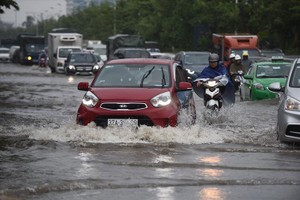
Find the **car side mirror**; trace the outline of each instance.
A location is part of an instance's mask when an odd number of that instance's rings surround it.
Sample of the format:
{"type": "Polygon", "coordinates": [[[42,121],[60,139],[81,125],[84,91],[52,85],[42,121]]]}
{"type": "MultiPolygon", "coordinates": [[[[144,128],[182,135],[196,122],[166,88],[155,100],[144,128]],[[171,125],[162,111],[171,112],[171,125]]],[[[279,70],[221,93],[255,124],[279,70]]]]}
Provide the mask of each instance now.
{"type": "Polygon", "coordinates": [[[268,88],[270,91],[278,93],[279,92],[284,92],[284,87],[281,86],[280,82],[273,82],[275,83],[271,83],[268,87],[268,88]]]}
{"type": "Polygon", "coordinates": [[[178,86],[178,90],[176,91],[183,91],[192,90],[193,88],[192,89],[192,84],[189,82],[179,82],[178,86]]]}
{"type": "Polygon", "coordinates": [[[89,83],[87,82],[79,82],[77,88],[79,90],[88,91],[89,87],[89,83]]]}

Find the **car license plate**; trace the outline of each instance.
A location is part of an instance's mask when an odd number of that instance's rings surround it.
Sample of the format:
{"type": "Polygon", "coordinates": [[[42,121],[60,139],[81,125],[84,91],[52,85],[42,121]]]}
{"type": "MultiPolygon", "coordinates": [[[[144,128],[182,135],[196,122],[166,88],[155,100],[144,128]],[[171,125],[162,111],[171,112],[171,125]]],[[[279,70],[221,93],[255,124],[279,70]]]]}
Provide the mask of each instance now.
{"type": "Polygon", "coordinates": [[[138,126],[138,119],[108,119],[108,126],[138,126]]]}

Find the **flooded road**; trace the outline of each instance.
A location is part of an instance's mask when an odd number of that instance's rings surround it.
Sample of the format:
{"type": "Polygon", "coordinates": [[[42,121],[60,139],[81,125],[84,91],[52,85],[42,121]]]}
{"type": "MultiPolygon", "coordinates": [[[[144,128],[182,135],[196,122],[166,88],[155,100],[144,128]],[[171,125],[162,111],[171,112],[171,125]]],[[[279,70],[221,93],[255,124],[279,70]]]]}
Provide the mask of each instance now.
{"type": "Polygon", "coordinates": [[[91,199],[127,200],[131,199],[163,200],[200,199],[207,200],[298,199],[300,194],[300,146],[281,144],[276,140],[276,118],[277,100],[271,100],[256,102],[238,102],[232,107],[223,109],[217,118],[209,119],[205,118],[202,100],[196,97],[197,111],[197,124],[189,128],[183,124],[176,128],[142,127],[136,130],[129,127],[102,129],[91,124],[84,127],[75,124],[76,112],[84,92],[77,90],[77,83],[81,81],[91,81],[93,76],[67,76],[63,74],[52,74],[47,70],[34,67],[0,63],[0,199],[7,200],[31,199],[36,200],[49,200],[68,199],[72,200],[91,199]]]}

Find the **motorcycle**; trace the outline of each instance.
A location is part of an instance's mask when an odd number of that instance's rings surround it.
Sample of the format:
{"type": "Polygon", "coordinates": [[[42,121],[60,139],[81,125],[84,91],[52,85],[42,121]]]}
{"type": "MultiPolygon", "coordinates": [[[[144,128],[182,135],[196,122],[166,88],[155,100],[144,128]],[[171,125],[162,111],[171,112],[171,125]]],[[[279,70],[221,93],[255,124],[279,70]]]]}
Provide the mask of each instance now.
{"type": "MultiPolygon", "coordinates": [[[[221,75],[214,78],[199,78],[194,81],[195,83],[198,81],[202,82],[201,83],[201,87],[203,88],[203,95],[204,103],[205,107],[211,110],[220,110],[222,107],[223,103],[223,99],[222,95],[229,80],[228,79],[225,75],[221,75]]],[[[199,94],[197,95],[201,97],[199,94]]]]}
{"type": "Polygon", "coordinates": [[[234,83],[235,87],[235,92],[237,92],[238,91],[240,96],[240,100],[243,101],[243,96],[244,92],[243,91],[244,89],[243,84],[245,83],[244,74],[242,70],[241,70],[237,71],[238,72],[232,74],[232,79],[234,83]]]}
{"type": "Polygon", "coordinates": [[[41,58],[39,63],[39,67],[46,68],[47,67],[46,60],[45,58],[41,58]]]}

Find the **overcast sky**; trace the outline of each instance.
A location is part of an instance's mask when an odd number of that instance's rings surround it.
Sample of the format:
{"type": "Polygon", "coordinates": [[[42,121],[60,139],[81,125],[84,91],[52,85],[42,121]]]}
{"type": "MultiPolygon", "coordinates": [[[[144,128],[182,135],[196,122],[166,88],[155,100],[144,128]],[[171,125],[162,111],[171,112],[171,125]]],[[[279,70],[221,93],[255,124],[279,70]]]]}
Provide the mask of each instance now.
{"type": "Polygon", "coordinates": [[[4,22],[12,23],[14,27],[19,26],[21,26],[24,21],[26,21],[26,16],[30,15],[34,17],[36,21],[37,20],[46,19],[53,17],[57,19],[58,16],[61,16],[66,14],[66,1],[64,0],[15,0],[18,4],[20,8],[19,11],[15,11],[15,9],[4,9],[4,14],[0,14],[0,19],[4,22]]]}

